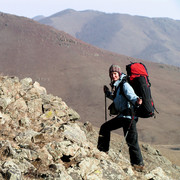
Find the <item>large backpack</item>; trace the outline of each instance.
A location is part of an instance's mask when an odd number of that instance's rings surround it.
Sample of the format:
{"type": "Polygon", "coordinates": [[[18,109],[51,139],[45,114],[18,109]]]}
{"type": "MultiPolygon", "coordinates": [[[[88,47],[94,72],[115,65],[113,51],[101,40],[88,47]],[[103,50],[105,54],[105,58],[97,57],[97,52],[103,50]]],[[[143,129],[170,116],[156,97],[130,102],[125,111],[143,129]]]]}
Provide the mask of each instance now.
{"type": "Polygon", "coordinates": [[[142,98],[142,104],[137,108],[135,113],[136,115],[137,116],[143,118],[148,118],[154,116],[155,116],[154,111],[156,110],[154,104],[151,94],[151,88],[150,90],[151,84],[149,80],[148,72],[146,67],[143,63],[139,63],[135,62],[137,63],[133,63],[126,65],[126,69],[128,77],[128,79],[127,77],[129,83],[133,88],[136,94],[141,98],[142,98]]]}

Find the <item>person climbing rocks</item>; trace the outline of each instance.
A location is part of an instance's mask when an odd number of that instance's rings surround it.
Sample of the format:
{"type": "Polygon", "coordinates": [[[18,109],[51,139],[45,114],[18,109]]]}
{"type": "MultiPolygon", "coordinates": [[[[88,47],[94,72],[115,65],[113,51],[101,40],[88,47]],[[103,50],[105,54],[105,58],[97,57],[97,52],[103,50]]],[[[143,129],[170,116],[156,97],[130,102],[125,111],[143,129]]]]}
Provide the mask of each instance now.
{"type": "Polygon", "coordinates": [[[114,64],[110,66],[109,71],[109,75],[111,82],[110,84],[111,88],[111,92],[109,89],[105,84],[104,89],[105,96],[113,101],[114,107],[117,113],[115,117],[110,120],[105,122],[100,128],[97,148],[101,151],[108,153],[109,149],[110,141],[110,134],[112,130],[115,130],[119,128],[123,128],[124,135],[129,149],[130,161],[135,170],[139,170],[139,171],[143,170],[144,166],[143,159],[139,145],[138,140],[138,134],[136,126],[136,124],[138,121],[138,117],[134,116],[134,109],[137,105],[137,107],[142,104],[142,99],[139,98],[135,93],[133,89],[129,83],[124,79],[126,79],[126,75],[122,72],[120,66],[114,64]]]}

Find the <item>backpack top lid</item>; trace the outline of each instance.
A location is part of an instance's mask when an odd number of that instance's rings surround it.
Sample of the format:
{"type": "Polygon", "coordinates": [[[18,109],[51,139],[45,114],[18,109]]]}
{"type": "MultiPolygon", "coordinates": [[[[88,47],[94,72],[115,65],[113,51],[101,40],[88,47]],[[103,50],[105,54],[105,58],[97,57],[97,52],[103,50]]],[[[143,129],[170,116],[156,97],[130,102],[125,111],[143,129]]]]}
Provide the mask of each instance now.
{"type": "Polygon", "coordinates": [[[137,77],[144,76],[148,76],[148,73],[146,68],[144,64],[140,63],[132,63],[128,65],[127,64],[126,69],[128,76],[130,76],[130,80],[132,80],[137,77]]]}

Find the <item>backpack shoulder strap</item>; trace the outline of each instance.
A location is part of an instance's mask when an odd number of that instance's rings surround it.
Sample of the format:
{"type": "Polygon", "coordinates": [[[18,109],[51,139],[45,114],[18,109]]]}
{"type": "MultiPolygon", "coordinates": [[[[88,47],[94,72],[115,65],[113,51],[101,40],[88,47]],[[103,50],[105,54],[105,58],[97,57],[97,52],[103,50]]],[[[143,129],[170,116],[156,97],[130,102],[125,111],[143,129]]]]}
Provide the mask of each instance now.
{"type": "Polygon", "coordinates": [[[131,117],[134,118],[135,113],[134,108],[134,106],[130,100],[125,96],[123,88],[124,83],[128,82],[127,79],[127,77],[123,78],[119,86],[120,86],[120,95],[121,93],[130,104],[131,113],[131,117]]]}
{"type": "Polygon", "coordinates": [[[127,77],[124,77],[120,83],[119,85],[120,89],[120,94],[121,94],[126,97],[124,94],[123,86],[126,81],[127,83],[127,77]]]}

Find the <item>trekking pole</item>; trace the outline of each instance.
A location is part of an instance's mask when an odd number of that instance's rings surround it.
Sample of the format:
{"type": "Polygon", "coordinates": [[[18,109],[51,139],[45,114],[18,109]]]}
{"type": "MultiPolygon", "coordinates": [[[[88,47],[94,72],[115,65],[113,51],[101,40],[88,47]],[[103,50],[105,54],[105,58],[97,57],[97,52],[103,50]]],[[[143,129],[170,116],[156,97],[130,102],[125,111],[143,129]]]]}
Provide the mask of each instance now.
{"type": "Polygon", "coordinates": [[[134,116],[131,121],[127,131],[125,135],[123,140],[122,140],[119,152],[121,152],[125,141],[129,132],[132,122],[134,118],[134,116]]]}
{"type": "Polygon", "coordinates": [[[106,93],[105,96],[105,123],[107,120],[107,106],[106,93]]]}
{"type": "MultiPolygon", "coordinates": [[[[124,143],[125,142],[130,129],[133,121],[134,119],[134,115],[131,120],[130,124],[124,137],[121,143],[121,144],[120,148],[119,153],[121,153],[124,143]]],[[[118,156],[117,155],[115,160],[117,160],[118,156]]]]}

